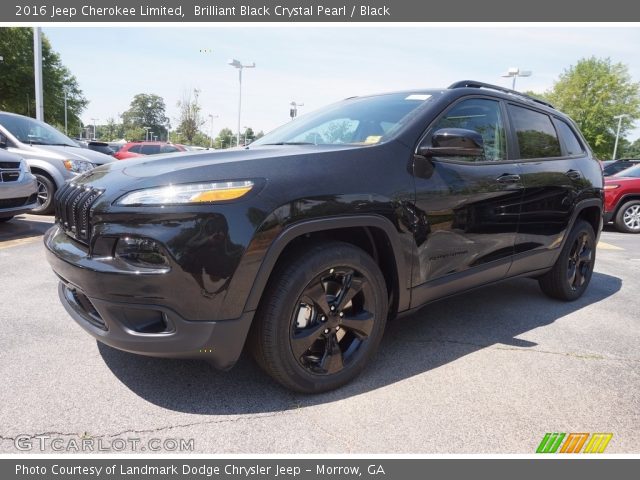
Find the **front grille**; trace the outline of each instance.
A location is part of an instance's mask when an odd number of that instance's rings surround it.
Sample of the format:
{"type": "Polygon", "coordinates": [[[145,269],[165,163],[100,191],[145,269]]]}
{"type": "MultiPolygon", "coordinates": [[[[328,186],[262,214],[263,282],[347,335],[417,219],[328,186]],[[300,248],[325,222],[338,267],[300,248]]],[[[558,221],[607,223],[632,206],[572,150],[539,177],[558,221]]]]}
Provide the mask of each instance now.
{"type": "Polygon", "coordinates": [[[27,204],[30,197],[20,197],[22,198],[6,199],[0,199],[0,208],[15,208],[23,206],[27,204]]]}
{"type": "Polygon", "coordinates": [[[103,191],[86,186],[77,185],[70,183],[59,190],[54,197],[55,219],[65,233],[83,243],[88,244],[90,239],[91,232],[90,225],[90,211],[93,204],[103,191]]]}
{"type": "Polygon", "coordinates": [[[19,179],[21,171],[20,170],[20,162],[0,162],[0,182],[11,182],[16,181],[19,179]]]}
{"type": "Polygon", "coordinates": [[[20,162],[6,161],[4,162],[0,162],[0,169],[20,169],[20,162]]]}

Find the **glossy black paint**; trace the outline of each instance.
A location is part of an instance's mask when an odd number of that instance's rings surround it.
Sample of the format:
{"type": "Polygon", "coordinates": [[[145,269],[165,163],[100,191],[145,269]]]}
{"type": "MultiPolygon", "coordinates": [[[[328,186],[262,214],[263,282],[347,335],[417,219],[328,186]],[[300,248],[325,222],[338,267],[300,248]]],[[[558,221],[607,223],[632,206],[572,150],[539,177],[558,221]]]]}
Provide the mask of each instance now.
{"type": "Polygon", "coordinates": [[[265,146],[225,152],[201,152],[109,163],[73,181],[77,184],[103,191],[91,208],[91,241],[87,244],[74,240],[56,225],[44,237],[50,263],[62,281],[61,299],[74,318],[97,339],[121,349],[154,355],[206,358],[225,369],[236,361],[270,273],[289,245],[322,236],[352,241],[368,251],[380,262],[385,262],[394,314],[421,306],[428,301],[515,275],[542,271],[553,264],[569,228],[584,209],[595,209],[599,226],[602,197],[602,173],[586,147],[583,155],[554,159],[519,161],[514,135],[507,129],[508,156],[506,161],[471,163],[434,155],[429,158],[418,154],[432,124],[449,105],[463,98],[480,97],[526,105],[555,117],[567,119],[554,109],[501,92],[474,88],[458,88],[439,91],[437,97],[386,143],[362,146],[312,145],[265,146]],[[236,201],[205,205],[150,207],[119,207],[115,202],[129,191],[168,184],[249,179],[257,184],[250,194],[236,201]],[[155,240],[168,260],[167,269],[136,269],[112,256],[119,237],[137,237],[155,240]],[[64,288],[84,294],[107,324],[107,331],[99,332],[70,304],[64,288]],[[148,330],[149,319],[139,311],[159,311],[157,332],[136,331],[138,323],[148,330]]]}

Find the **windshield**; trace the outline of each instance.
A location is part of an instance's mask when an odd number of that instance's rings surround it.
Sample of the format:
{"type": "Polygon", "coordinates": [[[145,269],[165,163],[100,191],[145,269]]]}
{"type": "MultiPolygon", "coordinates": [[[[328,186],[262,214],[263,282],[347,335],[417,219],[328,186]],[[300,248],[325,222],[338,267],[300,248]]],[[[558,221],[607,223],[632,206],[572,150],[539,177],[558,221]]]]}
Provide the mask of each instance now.
{"type": "Polygon", "coordinates": [[[29,117],[20,116],[14,115],[0,114],[0,124],[21,142],[27,144],[50,145],[61,145],[78,147],[72,140],[54,128],[44,123],[29,117]]]}
{"type": "Polygon", "coordinates": [[[434,92],[406,93],[407,92],[350,99],[331,105],[311,114],[299,118],[277,129],[252,143],[251,147],[262,145],[302,145],[306,144],[321,145],[371,145],[385,141],[398,131],[408,120],[413,112],[431,100],[438,94],[434,92]]]}
{"type": "Polygon", "coordinates": [[[616,177],[627,177],[640,178],[640,164],[639,164],[632,167],[626,169],[614,175],[616,177]]]}

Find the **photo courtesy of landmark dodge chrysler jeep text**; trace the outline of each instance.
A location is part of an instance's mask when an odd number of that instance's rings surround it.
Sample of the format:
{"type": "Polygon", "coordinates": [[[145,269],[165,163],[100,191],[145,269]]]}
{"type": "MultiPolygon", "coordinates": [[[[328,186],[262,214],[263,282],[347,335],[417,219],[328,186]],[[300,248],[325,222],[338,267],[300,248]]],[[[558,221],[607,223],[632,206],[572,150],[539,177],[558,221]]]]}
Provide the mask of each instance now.
{"type": "Polygon", "coordinates": [[[596,241],[602,226],[603,180],[601,169],[573,122],[548,104],[503,88],[464,80],[446,88],[351,98],[300,118],[268,134],[245,149],[142,158],[107,164],[71,180],[55,197],[56,224],[44,236],[49,262],[60,279],[59,296],[70,315],[90,334],[111,347],[145,355],[205,359],[223,370],[232,367],[246,343],[260,366],[285,387],[304,392],[320,392],[339,387],[355,377],[371,359],[381,339],[387,319],[418,308],[434,300],[508,278],[523,276],[536,278],[546,295],[568,301],[579,298],[588,286],[594,267],[596,241]]]}

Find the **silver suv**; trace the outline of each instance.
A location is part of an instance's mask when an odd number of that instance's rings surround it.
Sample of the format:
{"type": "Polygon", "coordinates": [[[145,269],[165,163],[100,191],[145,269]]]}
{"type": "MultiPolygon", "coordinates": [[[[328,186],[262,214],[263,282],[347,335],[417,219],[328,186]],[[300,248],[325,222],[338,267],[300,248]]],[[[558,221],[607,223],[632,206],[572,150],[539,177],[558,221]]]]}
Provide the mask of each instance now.
{"type": "Polygon", "coordinates": [[[24,160],[19,156],[6,152],[4,148],[0,148],[0,222],[4,222],[10,220],[14,216],[29,211],[37,206],[37,195],[36,178],[29,172],[29,168],[24,160]]]}
{"type": "Polygon", "coordinates": [[[113,161],[113,157],[98,152],[83,148],[66,136],[46,123],[21,115],[4,112],[0,112],[0,143],[5,143],[9,152],[18,154],[25,159],[37,180],[37,205],[32,213],[47,214],[53,212],[53,195],[66,181],[99,165],[113,161]]]}

